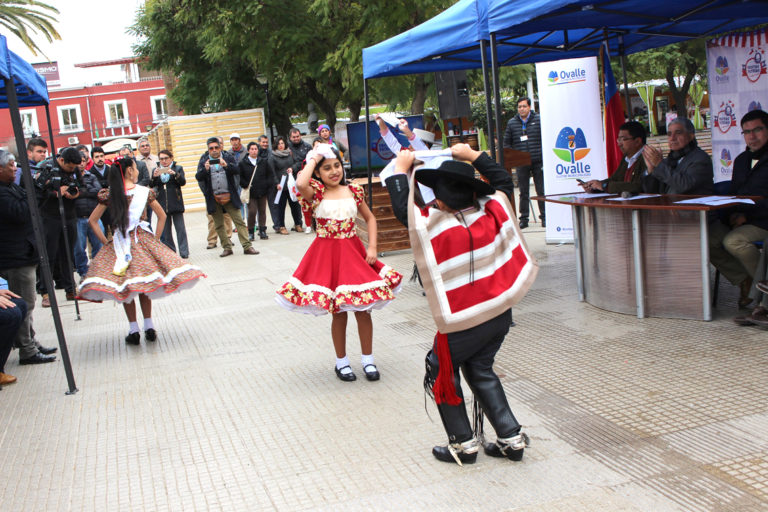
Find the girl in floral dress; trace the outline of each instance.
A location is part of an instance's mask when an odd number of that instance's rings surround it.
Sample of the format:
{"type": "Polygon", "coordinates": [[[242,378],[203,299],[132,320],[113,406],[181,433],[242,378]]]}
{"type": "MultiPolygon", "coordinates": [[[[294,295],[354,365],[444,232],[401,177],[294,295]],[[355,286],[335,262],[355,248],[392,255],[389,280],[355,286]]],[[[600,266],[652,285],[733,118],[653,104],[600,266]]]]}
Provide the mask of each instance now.
{"type": "Polygon", "coordinates": [[[107,298],[122,303],[129,322],[129,334],[125,339],[127,344],[138,345],[140,338],[135,301],[138,295],[144,321],[145,339],[153,342],[158,338],[151,317],[151,300],[194,285],[204,275],[199,268],[187,263],[160,241],[160,235],[163,231],[166,215],[151,189],[136,184],[138,171],[133,158],[119,158],[110,169],[108,175],[109,189],[102,189],[98,195],[99,203],[89,218],[89,224],[99,239],[104,245],[92,262],[85,278],[79,286],[79,296],[86,300],[99,302],[107,298]],[[109,241],[99,227],[99,220],[108,208],[112,220],[113,240],[109,241]],[[146,213],[147,205],[153,210],[157,218],[157,235],[153,235],[146,213]]]}
{"type": "Polygon", "coordinates": [[[317,315],[328,313],[332,315],[331,333],[336,354],[336,374],[342,381],[355,381],[356,377],[351,368],[346,353],[347,311],[355,312],[361,346],[363,370],[368,380],[378,380],[380,376],[372,355],[372,321],[370,315],[372,309],[382,307],[392,300],[401,287],[402,275],[376,259],[376,220],[364,200],[364,192],[360,186],[346,183],[339,151],[327,144],[320,144],[307,154],[305,166],[297,176],[296,186],[300,194],[302,207],[312,211],[316,222],[317,236],[307,251],[294,274],[277,292],[277,302],[291,310],[317,315]],[[368,226],[369,244],[367,251],[355,231],[355,220],[358,210],[368,226]]]}

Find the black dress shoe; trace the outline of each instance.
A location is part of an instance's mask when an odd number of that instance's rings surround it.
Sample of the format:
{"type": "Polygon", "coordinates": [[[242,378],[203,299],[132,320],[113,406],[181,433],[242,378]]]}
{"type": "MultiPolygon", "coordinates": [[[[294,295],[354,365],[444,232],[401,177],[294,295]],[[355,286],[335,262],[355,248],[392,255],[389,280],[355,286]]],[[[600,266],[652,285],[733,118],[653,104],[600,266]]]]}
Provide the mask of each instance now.
{"type": "Polygon", "coordinates": [[[133,332],[135,333],[131,333],[125,338],[125,342],[130,345],[139,345],[140,343],[140,336],[139,332],[133,332]]]}
{"type": "Polygon", "coordinates": [[[483,447],[486,455],[493,457],[501,458],[505,457],[513,461],[521,461],[523,457],[525,447],[529,446],[529,437],[524,433],[520,433],[512,437],[503,439],[499,439],[494,443],[484,443],[483,447]]]}
{"type": "Polygon", "coordinates": [[[519,226],[520,229],[527,229],[529,224],[527,220],[523,221],[520,221],[519,226]]]}
{"type": "Polygon", "coordinates": [[[351,370],[350,366],[348,365],[341,368],[335,368],[336,376],[341,380],[347,382],[356,381],[356,376],[351,370]],[[340,371],[346,368],[350,368],[350,372],[346,373],[343,373],[340,371]]]}
{"type": "Polygon", "coordinates": [[[152,342],[156,341],[157,339],[157,334],[154,328],[150,328],[145,331],[145,337],[147,341],[152,342]]]}
{"type": "Polygon", "coordinates": [[[45,347],[41,345],[37,345],[39,346],[37,347],[39,352],[45,355],[48,355],[56,353],[58,349],[57,347],[45,347]]]}
{"type": "Polygon", "coordinates": [[[20,365],[38,364],[54,362],[56,359],[56,357],[52,355],[45,355],[39,352],[33,356],[26,358],[20,359],[19,362],[20,365]]]}
{"type": "Polygon", "coordinates": [[[439,460],[445,462],[455,462],[461,464],[472,464],[476,462],[478,450],[476,440],[472,439],[470,441],[450,446],[437,446],[433,447],[432,452],[433,456],[439,460]],[[463,445],[472,445],[467,447],[463,445]],[[451,448],[451,447],[453,447],[453,454],[451,448]]]}
{"type": "Polygon", "coordinates": [[[364,372],[367,380],[372,381],[376,381],[380,379],[380,374],[374,364],[368,364],[363,367],[364,372]]]}

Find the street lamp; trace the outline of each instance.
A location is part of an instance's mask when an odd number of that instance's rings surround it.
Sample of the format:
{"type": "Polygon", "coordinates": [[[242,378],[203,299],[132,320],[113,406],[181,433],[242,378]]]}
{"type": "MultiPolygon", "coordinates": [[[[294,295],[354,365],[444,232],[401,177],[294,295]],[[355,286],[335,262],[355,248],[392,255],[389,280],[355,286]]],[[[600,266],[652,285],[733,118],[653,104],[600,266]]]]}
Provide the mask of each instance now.
{"type": "Polygon", "coordinates": [[[273,134],[270,111],[269,87],[268,80],[264,75],[257,75],[256,79],[259,84],[263,87],[265,93],[266,99],[266,116],[268,131],[268,136],[271,144],[272,142],[273,134]]]}

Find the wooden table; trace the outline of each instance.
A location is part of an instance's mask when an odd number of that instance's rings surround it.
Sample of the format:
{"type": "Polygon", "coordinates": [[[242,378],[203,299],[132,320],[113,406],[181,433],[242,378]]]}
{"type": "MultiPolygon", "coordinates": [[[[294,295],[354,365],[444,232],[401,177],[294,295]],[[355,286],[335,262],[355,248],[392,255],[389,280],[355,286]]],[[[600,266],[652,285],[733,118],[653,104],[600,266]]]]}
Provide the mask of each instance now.
{"type": "MultiPolygon", "coordinates": [[[[386,187],[382,186],[378,177],[373,177],[372,181],[373,201],[372,211],[377,222],[377,249],[379,253],[407,249],[411,247],[407,228],[395,217],[392,208],[389,194],[386,187]]],[[[368,242],[368,228],[363,218],[358,214],[356,221],[357,234],[367,246],[368,242]]],[[[367,178],[359,178],[351,181],[361,186],[365,191],[367,201],[369,194],[367,178]]]]}
{"type": "Polygon", "coordinates": [[[588,194],[576,193],[532,198],[572,206],[578,296],[580,301],[586,301],[602,309],[644,317],[681,318],[712,320],[709,258],[708,219],[712,211],[733,205],[675,204],[678,201],[702,196],[665,195],[626,201],[611,201],[609,197],[590,198],[588,194]]]}

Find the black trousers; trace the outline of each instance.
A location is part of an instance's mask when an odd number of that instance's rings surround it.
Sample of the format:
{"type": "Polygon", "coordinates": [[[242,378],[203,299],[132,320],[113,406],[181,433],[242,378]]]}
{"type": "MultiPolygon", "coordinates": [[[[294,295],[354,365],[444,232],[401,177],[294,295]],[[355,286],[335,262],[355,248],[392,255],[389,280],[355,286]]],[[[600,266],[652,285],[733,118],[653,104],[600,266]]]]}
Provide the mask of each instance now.
{"type": "MultiPolygon", "coordinates": [[[[498,437],[505,438],[516,435],[521,428],[511,410],[501,383],[493,368],[495,356],[502,344],[511,324],[511,309],[502,314],[473,328],[448,334],[448,339],[453,367],[454,382],[458,396],[463,400],[460,405],[437,404],[439,412],[450,441],[454,443],[467,441],[473,437],[472,427],[466,412],[461,386],[460,369],[462,370],[470,388],[486,414],[498,437]]],[[[427,356],[428,371],[435,379],[439,370],[438,362],[433,350],[427,356]]]]}
{"type": "MultiPolygon", "coordinates": [[[[535,191],[538,196],[544,196],[544,183],[543,172],[541,163],[537,163],[530,166],[522,166],[517,168],[518,183],[520,191],[519,194],[519,203],[520,221],[528,221],[529,217],[530,191],[530,178],[533,177],[535,191]]],[[[545,220],[545,201],[538,201],[540,215],[540,219],[545,220]]]]}
{"type": "MultiPolygon", "coordinates": [[[[51,270],[58,288],[62,288],[69,292],[74,292],[75,288],[72,270],[69,265],[69,259],[74,259],[74,253],[67,256],[64,234],[64,226],[61,217],[42,216],[47,254],[51,270]]],[[[77,218],[66,219],[67,234],[70,250],[74,251],[77,239],[77,218]]],[[[41,277],[38,281],[38,293],[43,294],[48,293],[41,277]]],[[[38,272],[41,276],[39,267],[38,272]]]]}
{"type": "Polygon", "coordinates": [[[12,349],[14,340],[18,331],[22,324],[28,312],[26,302],[20,298],[12,298],[11,301],[17,306],[13,308],[9,307],[5,309],[0,308],[0,373],[4,373],[4,366],[12,349]]]}

